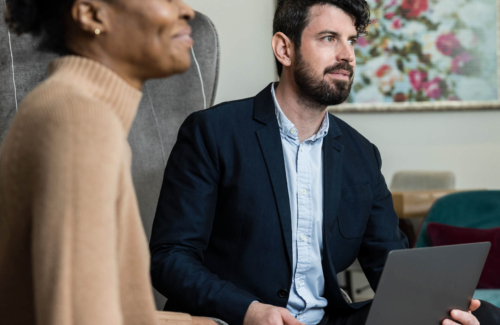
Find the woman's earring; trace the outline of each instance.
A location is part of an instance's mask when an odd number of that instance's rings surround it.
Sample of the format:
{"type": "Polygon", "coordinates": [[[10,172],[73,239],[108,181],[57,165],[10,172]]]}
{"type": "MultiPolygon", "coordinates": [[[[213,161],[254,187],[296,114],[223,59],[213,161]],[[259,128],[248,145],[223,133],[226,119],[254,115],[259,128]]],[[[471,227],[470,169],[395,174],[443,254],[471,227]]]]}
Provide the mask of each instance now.
{"type": "Polygon", "coordinates": [[[97,36],[101,34],[99,33],[101,33],[99,29],[95,29],[95,35],[97,35],[97,36]]]}

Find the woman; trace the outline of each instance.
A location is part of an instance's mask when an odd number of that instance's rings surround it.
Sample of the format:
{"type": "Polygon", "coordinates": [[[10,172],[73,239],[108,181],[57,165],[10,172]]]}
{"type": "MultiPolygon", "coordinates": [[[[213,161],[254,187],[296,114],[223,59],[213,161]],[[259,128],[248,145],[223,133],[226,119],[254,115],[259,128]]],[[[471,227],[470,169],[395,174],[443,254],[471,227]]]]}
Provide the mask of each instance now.
{"type": "Polygon", "coordinates": [[[7,0],[7,21],[12,31],[40,36],[40,47],[64,55],[51,64],[49,78],[29,94],[24,100],[0,151],[0,324],[192,324],[214,323],[208,319],[181,314],[156,312],[149,280],[149,253],[139,214],[130,171],[131,157],[127,136],[139,104],[142,86],[147,79],[164,77],[185,71],[190,65],[191,32],[188,21],[194,17],[194,11],[179,0],[7,0]]]}

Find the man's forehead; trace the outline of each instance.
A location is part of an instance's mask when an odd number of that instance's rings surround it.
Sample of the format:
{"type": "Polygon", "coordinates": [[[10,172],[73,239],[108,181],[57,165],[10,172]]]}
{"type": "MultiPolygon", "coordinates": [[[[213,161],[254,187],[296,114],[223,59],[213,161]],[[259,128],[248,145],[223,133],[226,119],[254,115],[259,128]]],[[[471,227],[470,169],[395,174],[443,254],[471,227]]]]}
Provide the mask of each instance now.
{"type": "Polygon", "coordinates": [[[333,30],[341,34],[346,33],[356,35],[355,18],[341,9],[333,5],[328,4],[314,5],[309,9],[308,18],[308,24],[305,29],[313,33],[318,33],[324,30],[333,30]]]}

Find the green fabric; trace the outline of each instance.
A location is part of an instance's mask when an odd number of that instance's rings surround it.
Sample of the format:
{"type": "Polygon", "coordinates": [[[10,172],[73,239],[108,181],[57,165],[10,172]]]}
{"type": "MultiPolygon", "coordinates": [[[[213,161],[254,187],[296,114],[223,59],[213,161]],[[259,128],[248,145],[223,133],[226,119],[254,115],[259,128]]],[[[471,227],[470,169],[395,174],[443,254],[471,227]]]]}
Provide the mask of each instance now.
{"type": "Polygon", "coordinates": [[[473,299],[478,299],[489,302],[490,303],[500,308],[500,290],[496,289],[480,289],[475,291],[473,299]]]}
{"type": "Polygon", "coordinates": [[[429,222],[434,222],[453,226],[470,228],[485,229],[500,227],[500,191],[474,191],[472,192],[463,192],[451,194],[439,199],[431,208],[422,226],[415,247],[415,248],[432,246],[426,229],[429,222]]]}

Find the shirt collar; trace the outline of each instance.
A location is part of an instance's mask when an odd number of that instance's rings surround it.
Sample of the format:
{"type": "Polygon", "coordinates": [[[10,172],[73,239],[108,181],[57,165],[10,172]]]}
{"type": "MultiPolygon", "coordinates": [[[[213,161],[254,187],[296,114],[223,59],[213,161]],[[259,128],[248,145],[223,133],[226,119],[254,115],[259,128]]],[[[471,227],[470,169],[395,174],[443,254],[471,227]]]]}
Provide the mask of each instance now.
{"type": "MultiPolygon", "coordinates": [[[[274,83],[271,87],[272,96],[275,104],[275,112],[279,127],[281,135],[298,139],[298,132],[293,123],[286,117],[281,108],[277,100],[275,90],[274,83]]],[[[318,132],[314,135],[305,141],[315,141],[323,138],[328,134],[329,126],[329,122],[328,113],[326,113],[321,126],[318,132]]]]}

